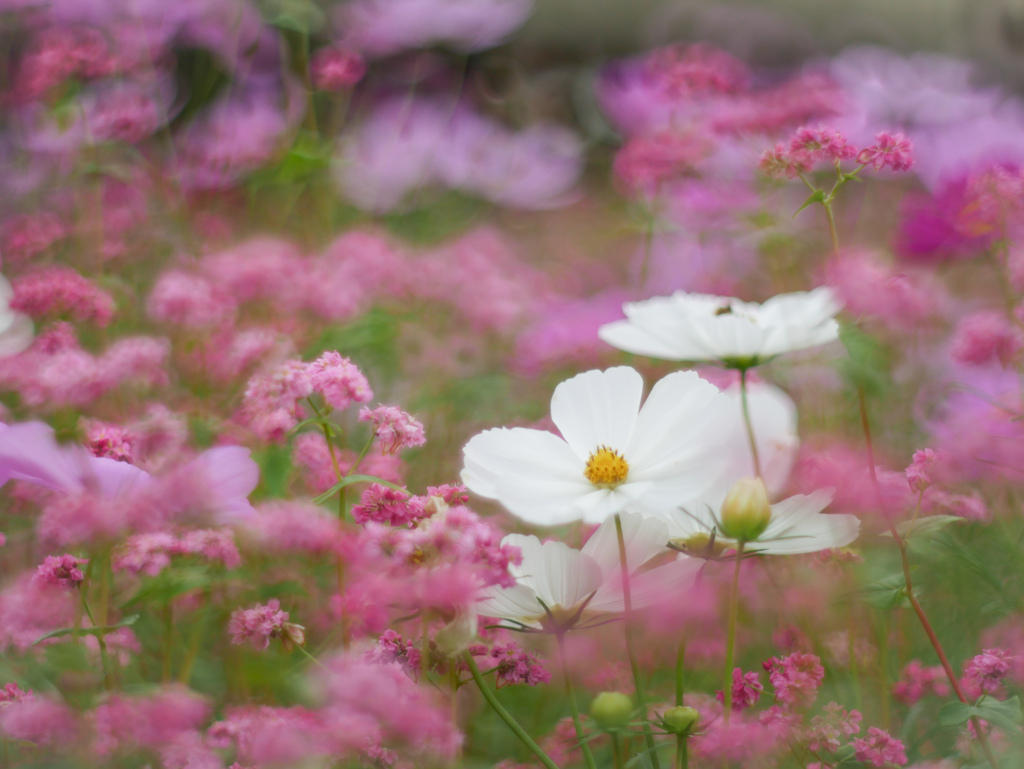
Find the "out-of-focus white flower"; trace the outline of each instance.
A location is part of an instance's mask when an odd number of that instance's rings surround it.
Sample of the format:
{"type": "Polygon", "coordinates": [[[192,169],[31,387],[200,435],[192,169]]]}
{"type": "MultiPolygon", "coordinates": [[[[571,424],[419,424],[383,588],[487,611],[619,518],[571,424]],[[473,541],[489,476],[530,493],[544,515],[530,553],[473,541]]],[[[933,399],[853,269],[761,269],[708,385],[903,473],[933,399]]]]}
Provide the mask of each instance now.
{"type": "Polygon", "coordinates": [[[9,306],[14,294],[10,283],[0,275],[0,357],[7,357],[22,352],[32,343],[34,327],[31,319],[20,313],[11,310],[9,306]]]}
{"type": "MultiPolygon", "coordinates": [[[[759,535],[745,542],[745,551],[777,555],[810,553],[826,549],[843,547],[857,538],[860,522],[856,516],[845,514],[822,514],[832,499],[833,490],[816,490],[808,495],[796,495],[771,505],[771,515],[767,525],[759,535]]],[[[729,489],[721,488],[714,493],[691,501],[671,511],[669,515],[669,532],[675,546],[685,552],[699,554],[710,549],[716,553],[723,549],[737,547],[737,541],[721,534],[721,509],[729,489]],[[713,549],[709,546],[714,535],[713,549]]]]}
{"type": "Polygon", "coordinates": [[[524,520],[539,525],[554,525],[581,519],[596,524],[621,511],[659,512],[707,491],[718,478],[727,460],[722,449],[732,419],[733,405],[717,388],[691,372],[676,372],[657,382],[641,409],[643,381],[639,373],[625,366],[604,371],[594,370],[576,376],[556,386],[551,405],[551,418],[564,437],[542,430],[519,428],[490,429],[472,438],[464,449],[463,481],[472,492],[500,501],[510,512],[524,520]]]}
{"type": "Polygon", "coordinates": [[[602,340],[624,351],[670,360],[693,361],[717,361],[734,368],[748,368],[783,353],[822,345],[838,339],[838,324],[833,318],[842,306],[828,287],[820,287],[812,291],[780,294],[760,304],[727,297],[679,292],[667,297],[655,297],[645,301],[623,304],[626,319],[602,326],[598,333],[602,340]]]}
{"type": "MultiPolygon", "coordinates": [[[[513,534],[505,537],[502,542],[521,548],[522,564],[509,568],[518,583],[510,588],[492,587],[485,590],[476,608],[479,615],[497,617],[529,627],[559,631],[600,621],[600,615],[624,611],[620,556],[614,518],[608,518],[579,551],[557,541],[541,542],[537,537],[513,534]]],[[[630,582],[631,606],[636,609],[651,606],[669,596],[678,595],[689,587],[701,565],[700,560],[683,556],[660,566],[637,573],[642,566],[660,553],[665,552],[669,531],[664,522],[637,514],[623,514],[621,518],[630,582]]]]}

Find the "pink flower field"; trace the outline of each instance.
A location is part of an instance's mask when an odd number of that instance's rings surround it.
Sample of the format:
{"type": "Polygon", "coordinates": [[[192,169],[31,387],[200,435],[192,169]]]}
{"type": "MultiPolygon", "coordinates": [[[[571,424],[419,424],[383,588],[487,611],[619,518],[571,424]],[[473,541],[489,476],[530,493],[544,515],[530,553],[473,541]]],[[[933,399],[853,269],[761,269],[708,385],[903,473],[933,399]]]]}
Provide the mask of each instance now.
{"type": "Polygon", "coordinates": [[[815,28],[781,12],[737,5],[685,30],[637,0],[635,43],[610,43],[623,8],[600,1],[582,26],[561,19],[547,0],[0,0],[0,767],[164,769],[857,769],[872,767],[1015,769],[1024,765],[1024,105],[1006,68],[932,51],[821,38],[819,47],[782,46],[815,28]]]}

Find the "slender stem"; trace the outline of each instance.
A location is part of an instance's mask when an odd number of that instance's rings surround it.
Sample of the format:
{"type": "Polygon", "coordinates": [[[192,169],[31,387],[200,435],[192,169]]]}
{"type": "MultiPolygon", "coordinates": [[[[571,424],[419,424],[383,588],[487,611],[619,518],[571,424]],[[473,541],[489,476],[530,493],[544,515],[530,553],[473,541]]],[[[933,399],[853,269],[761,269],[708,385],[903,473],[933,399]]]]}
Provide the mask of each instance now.
{"type": "Polygon", "coordinates": [[[639,284],[638,288],[643,289],[646,284],[648,278],[653,247],[653,240],[656,221],[656,210],[658,190],[656,188],[654,198],[652,199],[644,235],[644,248],[640,272],[639,273],[639,284]]]}
{"type": "Polygon", "coordinates": [[[733,577],[730,590],[725,667],[723,690],[723,716],[725,724],[729,723],[732,707],[732,677],[734,661],[735,640],[738,610],[738,585],[743,552],[745,543],[741,540],[737,546],[733,577]]]}
{"type": "Polygon", "coordinates": [[[205,628],[207,616],[210,612],[210,592],[208,589],[204,595],[204,606],[200,615],[194,619],[195,626],[186,656],[178,673],[177,680],[187,685],[190,678],[193,666],[198,655],[205,628]]]}
{"type": "Polygon", "coordinates": [[[294,646],[300,650],[307,658],[320,667],[326,670],[329,669],[321,661],[314,656],[307,650],[301,645],[297,644],[294,646]]]}
{"type": "MultiPolygon", "coordinates": [[[[936,654],[958,699],[963,703],[968,703],[955,672],[926,614],[917,599],[914,591],[906,541],[899,533],[891,521],[886,517],[890,532],[898,547],[906,588],[906,595],[936,654]]],[[[881,507],[882,497],[875,470],[873,449],[865,395],[863,388],[858,388],[858,394],[862,426],[865,437],[871,479],[875,490],[877,502],[881,507]]],[[[987,738],[977,717],[973,716],[970,719],[979,743],[993,769],[998,769],[998,764],[987,738]]]]}
{"type": "Polygon", "coordinates": [[[498,715],[535,756],[542,762],[547,769],[559,769],[543,749],[537,744],[504,707],[483,680],[480,672],[471,654],[466,650],[463,657],[475,682],[485,699],[498,715]]]}
{"type": "Polygon", "coordinates": [[[676,706],[682,706],[684,698],[685,690],[684,665],[687,642],[685,634],[679,644],[676,657],[675,678],[675,702],[676,706]]]}
{"type": "Polygon", "coordinates": [[[172,668],[173,635],[174,629],[173,611],[169,601],[165,602],[162,610],[163,620],[162,661],[162,666],[161,679],[163,683],[167,683],[171,680],[172,668]]]}
{"type": "Polygon", "coordinates": [[[576,734],[581,744],[581,749],[588,769],[596,769],[595,759],[589,745],[586,741],[586,736],[583,731],[579,709],[566,660],[563,636],[561,632],[555,634],[560,666],[562,670],[566,693],[576,734]]]}
{"type": "Polygon", "coordinates": [[[614,769],[623,769],[623,762],[622,747],[619,735],[616,731],[611,732],[614,769]]]}
{"type": "MultiPolygon", "coordinates": [[[[101,633],[96,633],[96,637],[98,642],[101,660],[101,665],[104,681],[105,690],[110,691],[112,688],[111,678],[109,670],[109,662],[106,649],[105,641],[101,633]]],[[[82,608],[94,628],[102,627],[95,620],[86,600],[85,592],[81,592],[82,608]]]]}
{"type": "Polygon", "coordinates": [[[648,716],[648,710],[641,673],[634,648],[630,583],[630,576],[622,524],[620,515],[616,512],[615,519],[621,570],[624,606],[624,625],[626,646],[634,680],[638,704],[641,712],[641,718],[646,746],[654,769],[661,769],[648,716]]]}
{"type": "Polygon", "coordinates": [[[677,735],[676,740],[676,750],[675,769],[688,769],[688,735],[677,735]]]}
{"type": "Polygon", "coordinates": [[[822,204],[825,210],[828,222],[833,248],[836,254],[838,254],[840,250],[837,228],[831,204],[829,201],[824,201],[822,204]]]}
{"type": "Polygon", "coordinates": [[[748,368],[740,368],[740,387],[742,412],[756,477],[762,478],[761,466],[752,421],[749,410],[749,404],[747,384],[747,380],[748,368]]]}

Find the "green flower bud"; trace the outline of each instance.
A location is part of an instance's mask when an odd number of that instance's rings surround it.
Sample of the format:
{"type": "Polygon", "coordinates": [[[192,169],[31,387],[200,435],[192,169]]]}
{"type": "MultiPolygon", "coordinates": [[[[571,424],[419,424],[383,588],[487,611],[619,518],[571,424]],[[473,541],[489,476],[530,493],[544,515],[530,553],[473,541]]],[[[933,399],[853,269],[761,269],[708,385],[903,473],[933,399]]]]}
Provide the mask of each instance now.
{"type": "Polygon", "coordinates": [[[595,697],[590,706],[590,713],[601,729],[605,731],[611,731],[624,728],[631,722],[634,708],[632,699],[623,693],[615,692],[602,692],[595,697]]]}
{"type": "Polygon", "coordinates": [[[667,732],[680,735],[690,733],[698,722],[699,718],[699,713],[696,709],[686,706],[678,706],[668,709],[663,715],[662,720],[662,724],[667,732]]]}
{"type": "Polygon", "coordinates": [[[743,542],[755,540],[765,531],[771,519],[771,510],[767,491],[762,479],[741,479],[733,485],[722,504],[721,513],[722,532],[725,536],[743,542]]]}

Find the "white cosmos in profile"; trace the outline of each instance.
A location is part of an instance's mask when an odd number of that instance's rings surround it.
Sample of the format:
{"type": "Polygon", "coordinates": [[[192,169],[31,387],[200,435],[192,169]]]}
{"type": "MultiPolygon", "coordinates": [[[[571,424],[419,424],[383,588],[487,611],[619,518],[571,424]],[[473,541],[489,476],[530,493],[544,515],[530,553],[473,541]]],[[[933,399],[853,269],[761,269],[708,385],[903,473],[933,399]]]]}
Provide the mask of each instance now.
{"type": "Polygon", "coordinates": [[[643,379],[633,368],[619,367],[604,371],[592,370],[558,384],[551,400],[551,417],[563,437],[544,430],[521,428],[493,428],[472,438],[464,448],[463,481],[468,489],[483,497],[495,499],[520,519],[539,525],[555,525],[581,519],[596,524],[620,511],[658,512],[706,492],[718,478],[725,459],[722,448],[734,415],[734,404],[715,387],[692,372],[675,372],[657,382],[641,409],[643,379]]]}
{"type": "MultiPolygon", "coordinates": [[[[580,551],[556,541],[541,543],[537,537],[514,534],[505,537],[501,543],[520,547],[523,562],[509,568],[518,583],[511,588],[491,587],[484,590],[476,608],[478,615],[495,617],[527,627],[558,631],[600,623],[606,615],[624,612],[620,557],[614,519],[610,518],[601,525],[580,551]]],[[[702,564],[700,560],[684,556],[638,573],[643,565],[666,549],[669,531],[664,522],[637,514],[622,514],[621,518],[630,580],[631,608],[646,608],[666,600],[676,600],[692,583],[702,564]]]]}
{"type": "Polygon", "coordinates": [[[786,352],[819,346],[838,339],[838,325],[833,318],[842,305],[828,287],[819,287],[812,291],[781,294],[769,299],[762,304],[741,301],[736,298],[681,292],[622,305],[627,319],[606,324],[599,329],[598,336],[609,345],[628,352],[669,360],[690,361],[717,361],[736,368],[747,368],[786,352]]]}
{"type": "MultiPolygon", "coordinates": [[[[806,495],[796,495],[771,505],[771,517],[765,530],[756,538],[745,543],[744,549],[748,552],[779,555],[808,553],[846,546],[858,537],[860,522],[856,516],[847,514],[826,514],[822,512],[831,502],[834,490],[825,488],[806,495]]],[[[668,515],[669,534],[674,544],[685,552],[697,553],[709,544],[713,532],[715,551],[738,546],[736,540],[723,536],[718,525],[722,503],[729,489],[723,486],[711,493],[675,508],[668,515]]]]}

